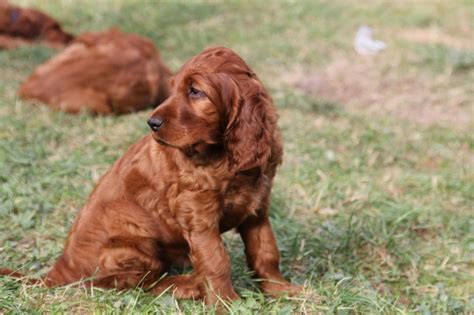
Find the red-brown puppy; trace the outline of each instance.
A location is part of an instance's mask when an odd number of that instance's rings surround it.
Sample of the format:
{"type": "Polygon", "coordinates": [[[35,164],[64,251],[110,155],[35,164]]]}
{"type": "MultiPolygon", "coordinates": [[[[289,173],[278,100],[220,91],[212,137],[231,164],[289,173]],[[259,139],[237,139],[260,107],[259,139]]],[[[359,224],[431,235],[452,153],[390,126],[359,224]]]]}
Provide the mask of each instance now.
{"type": "Polygon", "coordinates": [[[21,87],[19,93],[22,98],[39,101],[48,105],[52,108],[70,113],[77,113],[84,111],[95,114],[118,114],[129,113],[160,104],[169,94],[168,81],[171,73],[162,61],[158,51],[150,40],[137,35],[124,33],[115,29],[103,32],[83,34],[64,50],[37,68],[21,87]]]}
{"type": "Polygon", "coordinates": [[[275,295],[285,292],[297,292],[299,288],[291,285],[282,276],[279,269],[279,254],[268,216],[271,189],[277,166],[281,162],[283,150],[277,123],[277,116],[271,98],[259,79],[240,57],[230,49],[218,47],[208,49],[188,61],[171,81],[171,96],[154,111],[148,122],[153,132],[132,146],[101,180],[80,212],[68,236],[63,254],[45,278],[47,285],[61,285],[94,276],[93,285],[105,287],[130,288],[142,283],[149,286],[172,265],[184,263],[190,259],[193,267],[192,274],[166,277],[151,289],[156,294],[171,286],[178,298],[205,298],[207,303],[215,303],[217,295],[229,299],[238,298],[231,283],[231,264],[220,234],[235,227],[244,241],[248,264],[261,281],[261,287],[264,292],[275,295]]]}
{"type": "Polygon", "coordinates": [[[22,8],[9,4],[8,1],[0,0],[0,48],[12,48],[36,41],[44,42],[54,46],[59,46],[67,44],[73,39],[72,35],[63,31],[59,23],[52,18],[40,11],[35,9],[26,8],[22,8]]]}

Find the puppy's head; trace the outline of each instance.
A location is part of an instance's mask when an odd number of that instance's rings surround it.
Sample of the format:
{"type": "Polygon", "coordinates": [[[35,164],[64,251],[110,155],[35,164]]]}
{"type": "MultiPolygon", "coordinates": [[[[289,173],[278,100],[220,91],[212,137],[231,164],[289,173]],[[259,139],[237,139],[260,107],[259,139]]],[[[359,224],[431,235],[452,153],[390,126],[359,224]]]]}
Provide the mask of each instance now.
{"type": "Polygon", "coordinates": [[[221,147],[228,160],[231,172],[236,172],[265,166],[271,154],[271,146],[272,136],[276,123],[276,115],[269,95],[258,78],[242,59],[230,49],[219,47],[207,49],[187,62],[171,81],[170,97],[154,111],[148,122],[153,132],[154,139],[163,144],[175,147],[191,154],[205,154],[210,147],[221,147]]]}
{"type": "Polygon", "coordinates": [[[61,26],[56,22],[54,21],[46,24],[45,25],[42,32],[42,37],[48,41],[55,44],[69,44],[74,38],[74,36],[62,30],[61,26]]]}
{"type": "Polygon", "coordinates": [[[33,40],[36,39],[40,39],[45,40],[51,43],[60,44],[66,44],[73,40],[73,36],[63,31],[58,22],[42,12],[35,9],[21,8],[12,5],[4,4],[3,7],[0,3],[0,14],[4,15],[0,20],[5,23],[5,32],[13,36],[18,36],[33,40]]]}

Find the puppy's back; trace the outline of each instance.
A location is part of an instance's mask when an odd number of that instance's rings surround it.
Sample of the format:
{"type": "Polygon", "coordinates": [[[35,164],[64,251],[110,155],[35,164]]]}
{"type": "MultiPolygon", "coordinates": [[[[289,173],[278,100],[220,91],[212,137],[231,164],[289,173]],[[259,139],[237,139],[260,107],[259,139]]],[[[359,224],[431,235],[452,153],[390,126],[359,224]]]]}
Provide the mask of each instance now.
{"type": "Polygon", "coordinates": [[[156,105],[159,100],[167,97],[168,92],[167,83],[170,72],[162,62],[158,52],[150,41],[144,38],[134,35],[125,34],[115,29],[104,33],[87,33],[79,37],[66,49],[40,66],[35,71],[20,88],[20,96],[26,99],[34,99],[47,104],[54,108],[68,112],[77,113],[84,107],[92,113],[123,113],[142,109],[149,105],[156,105]]]}

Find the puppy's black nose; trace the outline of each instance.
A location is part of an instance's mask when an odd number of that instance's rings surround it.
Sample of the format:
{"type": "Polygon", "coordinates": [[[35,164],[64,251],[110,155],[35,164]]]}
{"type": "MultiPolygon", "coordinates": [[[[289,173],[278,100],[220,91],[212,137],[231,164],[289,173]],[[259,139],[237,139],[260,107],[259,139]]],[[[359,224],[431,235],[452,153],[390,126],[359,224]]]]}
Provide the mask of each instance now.
{"type": "Polygon", "coordinates": [[[161,128],[164,123],[164,120],[160,117],[151,117],[147,122],[151,129],[156,132],[157,131],[161,128]]]}

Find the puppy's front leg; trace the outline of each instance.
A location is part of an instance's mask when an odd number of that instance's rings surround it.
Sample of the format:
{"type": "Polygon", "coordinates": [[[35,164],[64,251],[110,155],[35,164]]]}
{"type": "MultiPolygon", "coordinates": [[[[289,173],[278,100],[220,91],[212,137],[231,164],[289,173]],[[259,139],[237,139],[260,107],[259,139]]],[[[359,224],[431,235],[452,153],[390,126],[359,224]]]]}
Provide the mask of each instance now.
{"type": "Polygon", "coordinates": [[[257,216],[250,216],[237,228],[244,242],[247,261],[249,268],[255,271],[257,277],[262,280],[261,285],[262,290],[266,293],[273,296],[278,296],[285,293],[294,294],[300,292],[303,288],[291,284],[283,278],[279,268],[279,262],[280,258],[276,242],[267,213],[265,212],[257,216]]]}
{"type": "Polygon", "coordinates": [[[208,192],[192,193],[182,193],[177,201],[176,216],[183,231],[183,235],[189,245],[191,262],[193,266],[193,273],[198,283],[202,283],[205,289],[205,297],[206,303],[211,304],[217,301],[217,295],[227,300],[237,299],[238,297],[233,288],[231,281],[231,266],[229,257],[225,249],[219,230],[219,203],[214,201],[218,198],[209,191],[208,192]]]}
{"type": "Polygon", "coordinates": [[[212,304],[216,302],[217,296],[229,300],[238,299],[238,295],[234,291],[231,281],[231,266],[229,257],[226,251],[219,232],[217,228],[201,230],[191,230],[186,232],[185,238],[187,239],[190,249],[190,254],[195,276],[199,278],[206,288],[206,295],[205,300],[207,304],[212,304]]]}

